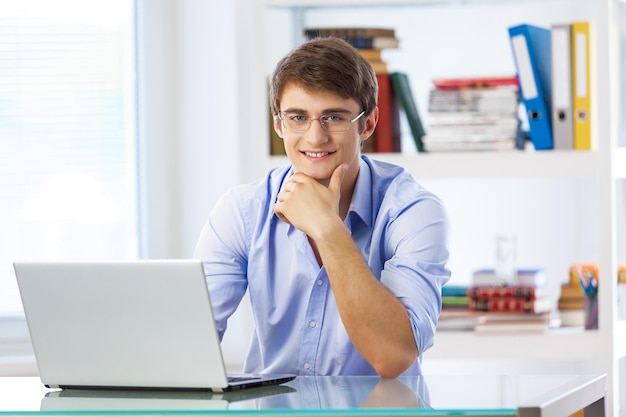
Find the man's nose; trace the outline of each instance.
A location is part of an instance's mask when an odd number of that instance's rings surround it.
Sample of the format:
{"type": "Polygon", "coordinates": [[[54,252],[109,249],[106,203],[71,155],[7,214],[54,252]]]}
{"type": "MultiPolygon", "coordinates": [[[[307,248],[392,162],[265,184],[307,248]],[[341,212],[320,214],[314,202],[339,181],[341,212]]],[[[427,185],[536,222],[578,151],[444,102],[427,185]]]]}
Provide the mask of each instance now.
{"type": "Polygon", "coordinates": [[[324,128],[321,121],[318,117],[317,119],[311,119],[311,123],[309,128],[306,133],[306,137],[307,141],[313,144],[322,144],[328,142],[328,132],[324,128]]]}

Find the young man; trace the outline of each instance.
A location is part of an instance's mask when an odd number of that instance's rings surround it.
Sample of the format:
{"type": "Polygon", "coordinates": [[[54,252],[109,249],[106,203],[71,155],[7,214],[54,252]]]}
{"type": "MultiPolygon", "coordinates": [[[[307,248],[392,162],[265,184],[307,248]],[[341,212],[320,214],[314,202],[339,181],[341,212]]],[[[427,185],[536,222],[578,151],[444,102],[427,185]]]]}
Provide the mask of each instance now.
{"type": "Polygon", "coordinates": [[[362,144],[374,131],[378,118],[376,77],[371,67],[352,46],[337,37],[309,41],[296,48],[278,63],[271,79],[270,98],[276,132],[282,137],[290,165],[270,170],[264,178],[254,183],[236,187],[226,194],[213,209],[198,241],[194,256],[203,260],[218,328],[222,336],[228,320],[248,288],[256,327],[244,368],[244,372],[285,372],[303,375],[358,375],[377,374],[383,377],[420,374],[421,354],[431,346],[441,306],[441,286],[449,279],[447,242],[448,222],[443,205],[437,197],[417,184],[404,169],[360,155],[362,144]]]}

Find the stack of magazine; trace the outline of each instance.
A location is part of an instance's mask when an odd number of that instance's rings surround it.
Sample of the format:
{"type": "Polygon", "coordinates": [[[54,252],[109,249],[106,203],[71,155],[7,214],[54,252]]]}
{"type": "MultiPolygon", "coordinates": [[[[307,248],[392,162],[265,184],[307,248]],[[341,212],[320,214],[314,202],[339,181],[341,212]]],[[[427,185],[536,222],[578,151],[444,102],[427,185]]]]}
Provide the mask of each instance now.
{"type": "Polygon", "coordinates": [[[495,151],[516,149],[520,131],[520,124],[518,115],[519,101],[519,88],[517,76],[503,77],[449,79],[433,79],[434,88],[430,92],[428,104],[428,133],[423,139],[425,151],[495,151]]]}

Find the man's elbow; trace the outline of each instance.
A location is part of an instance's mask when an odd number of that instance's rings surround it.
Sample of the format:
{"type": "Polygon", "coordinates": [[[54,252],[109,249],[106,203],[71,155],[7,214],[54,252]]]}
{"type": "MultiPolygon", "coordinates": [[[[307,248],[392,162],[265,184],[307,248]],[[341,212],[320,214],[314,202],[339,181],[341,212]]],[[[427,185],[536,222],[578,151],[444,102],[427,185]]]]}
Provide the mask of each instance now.
{"type": "Polygon", "coordinates": [[[381,358],[383,359],[381,361],[373,365],[374,369],[381,378],[396,378],[402,374],[414,363],[417,358],[417,350],[411,350],[411,351],[396,355],[390,355],[394,357],[381,358]]]}

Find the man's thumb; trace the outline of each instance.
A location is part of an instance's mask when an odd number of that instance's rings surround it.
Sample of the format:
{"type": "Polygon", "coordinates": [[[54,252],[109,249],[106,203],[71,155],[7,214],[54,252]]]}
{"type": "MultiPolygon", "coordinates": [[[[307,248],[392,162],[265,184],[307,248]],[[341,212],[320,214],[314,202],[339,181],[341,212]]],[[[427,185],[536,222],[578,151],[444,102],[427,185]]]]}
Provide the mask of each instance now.
{"type": "Polygon", "coordinates": [[[338,166],[334,171],[331,177],[328,188],[334,191],[339,191],[343,180],[344,175],[348,168],[348,164],[345,163],[338,166]]]}

